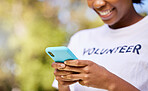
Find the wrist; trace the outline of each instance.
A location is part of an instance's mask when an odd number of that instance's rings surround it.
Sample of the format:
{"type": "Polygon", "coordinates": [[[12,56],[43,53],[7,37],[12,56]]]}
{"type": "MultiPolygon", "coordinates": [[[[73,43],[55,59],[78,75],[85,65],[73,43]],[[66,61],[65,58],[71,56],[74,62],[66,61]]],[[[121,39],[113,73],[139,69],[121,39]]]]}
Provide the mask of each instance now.
{"type": "Polygon", "coordinates": [[[58,83],[58,86],[61,87],[69,87],[69,85],[65,85],[58,83]]]}
{"type": "Polygon", "coordinates": [[[70,91],[69,86],[70,85],[66,85],[58,84],[59,91],[70,91]]]}
{"type": "Polygon", "coordinates": [[[116,88],[118,84],[118,80],[117,82],[116,77],[115,75],[111,73],[112,74],[108,75],[108,79],[107,83],[108,81],[107,85],[107,89],[110,91],[115,91],[116,88]]]}
{"type": "Polygon", "coordinates": [[[107,84],[108,91],[122,91],[120,90],[125,91],[141,91],[139,90],[135,87],[129,83],[115,75],[111,73],[108,80],[108,86],[107,84]]]}

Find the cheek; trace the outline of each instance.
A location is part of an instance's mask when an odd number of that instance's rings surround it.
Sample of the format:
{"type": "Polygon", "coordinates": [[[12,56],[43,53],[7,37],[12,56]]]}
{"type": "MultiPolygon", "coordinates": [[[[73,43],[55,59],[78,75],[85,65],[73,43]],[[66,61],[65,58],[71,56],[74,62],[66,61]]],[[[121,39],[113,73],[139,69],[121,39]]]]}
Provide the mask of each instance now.
{"type": "Polygon", "coordinates": [[[110,25],[112,25],[118,22],[126,16],[127,16],[127,14],[128,10],[127,12],[128,8],[122,7],[122,6],[121,4],[119,9],[119,7],[115,9],[117,10],[114,11],[114,14],[110,21],[106,22],[110,25]]]}
{"type": "Polygon", "coordinates": [[[91,9],[92,8],[93,0],[87,0],[88,5],[91,9]]]}
{"type": "MultiPolygon", "coordinates": [[[[131,12],[129,10],[130,8],[129,7],[124,5],[123,7],[123,5],[119,5],[117,9],[117,14],[118,18],[122,18],[127,15],[128,12],[131,12]]],[[[127,5],[127,4],[126,3],[126,5],[127,5]]]]}
{"type": "Polygon", "coordinates": [[[113,14],[111,18],[107,20],[103,20],[104,22],[105,23],[109,25],[113,25],[119,21],[121,17],[120,18],[121,14],[121,13],[117,11],[119,10],[114,10],[116,11],[113,11],[113,14]]]}

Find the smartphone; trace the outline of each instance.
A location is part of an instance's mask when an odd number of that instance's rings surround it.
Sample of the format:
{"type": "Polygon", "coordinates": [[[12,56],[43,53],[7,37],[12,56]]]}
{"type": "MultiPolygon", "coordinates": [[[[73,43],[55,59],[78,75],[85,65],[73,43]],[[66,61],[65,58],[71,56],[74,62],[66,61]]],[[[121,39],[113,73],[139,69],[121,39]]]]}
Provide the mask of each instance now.
{"type": "Polygon", "coordinates": [[[64,63],[64,61],[69,60],[74,60],[78,59],[70,50],[70,49],[64,46],[59,46],[61,47],[49,47],[45,49],[46,53],[56,62],[60,62],[64,63]]]}

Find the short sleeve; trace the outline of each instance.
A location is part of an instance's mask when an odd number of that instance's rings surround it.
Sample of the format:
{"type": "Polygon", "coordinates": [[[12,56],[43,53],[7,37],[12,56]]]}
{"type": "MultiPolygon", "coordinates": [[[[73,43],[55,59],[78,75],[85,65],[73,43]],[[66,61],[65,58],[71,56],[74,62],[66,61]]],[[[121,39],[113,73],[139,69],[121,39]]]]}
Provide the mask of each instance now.
{"type": "Polygon", "coordinates": [[[52,87],[53,87],[57,89],[58,89],[58,82],[55,78],[52,85],[52,87]]]}

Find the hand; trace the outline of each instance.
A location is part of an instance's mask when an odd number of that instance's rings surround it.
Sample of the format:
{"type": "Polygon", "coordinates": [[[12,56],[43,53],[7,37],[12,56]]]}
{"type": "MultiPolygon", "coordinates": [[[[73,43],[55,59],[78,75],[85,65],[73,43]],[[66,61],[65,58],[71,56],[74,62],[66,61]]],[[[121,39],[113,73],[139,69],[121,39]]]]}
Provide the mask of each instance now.
{"type": "Polygon", "coordinates": [[[87,60],[69,60],[64,62],[65,66],[66,67],[61,68],[61,67],[57,70],[59,70],[63,71],[61,75],[60,80],[61,80],[63,84],[71,83],[72,84],[78,81],[80,84],[90,87],[106,89],[110,91],[141,91],[139,90],[131,84],[127,82],[121,78],[110,72],[103,67],[98,65],[95,63],[91,61],[87,60]]]}
{"type": "Polygon", "coordinates": [[[90,87],[100,88],[104,89],[108,89],[108,84],[109,86],[108,82],[110,78],[109,76],[112,74],[104,68],[105,67],[100,66],[93,62],[88,60],[68,60],[64,62],[66,64],[65,68],[61,68],[58,70],[65,71],[78,72],[78,74],[71,74],[73,73],[66,74],[62,74],[63,81],[74,81],[79,80],[79,82],[82,86],[83,85],[90,87]]]}
{"type": "Polygon", "coordinates": [[[66,79],[68,80],[63,80],[62,76],[71,74],[74,73],[70,71],[58,70],[64,68],[67,66],[63,63],[58,63],[54,62],[53,64],[52,62],[52,67],[55,68],[54,74],[56,78],[57,82],[58,80],[59,85],[67,86],[72,84],[78,81],[75,80],[70,80],[66,79]]]}

